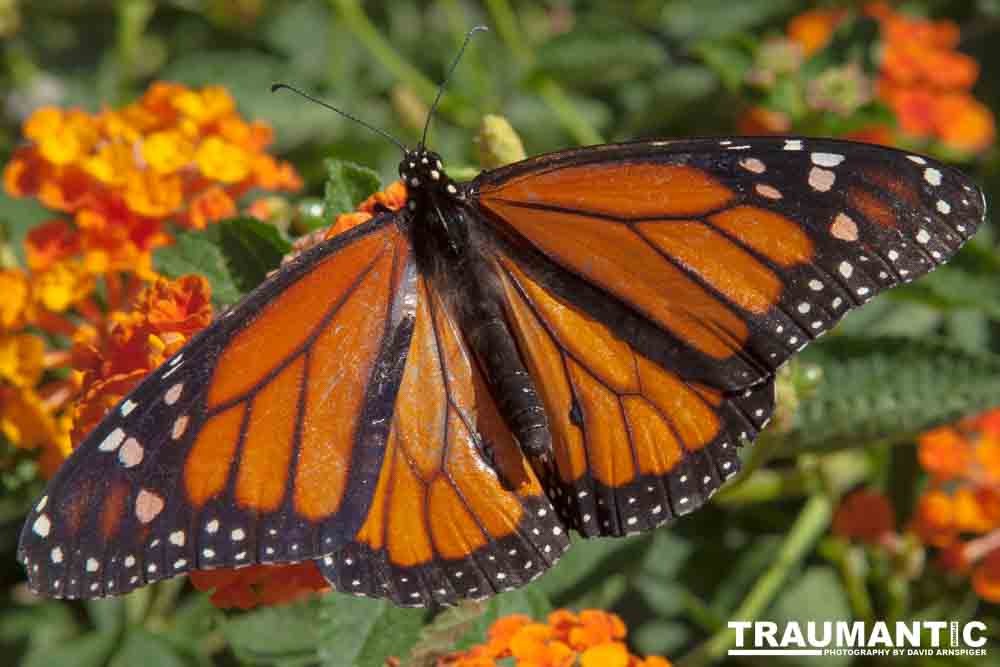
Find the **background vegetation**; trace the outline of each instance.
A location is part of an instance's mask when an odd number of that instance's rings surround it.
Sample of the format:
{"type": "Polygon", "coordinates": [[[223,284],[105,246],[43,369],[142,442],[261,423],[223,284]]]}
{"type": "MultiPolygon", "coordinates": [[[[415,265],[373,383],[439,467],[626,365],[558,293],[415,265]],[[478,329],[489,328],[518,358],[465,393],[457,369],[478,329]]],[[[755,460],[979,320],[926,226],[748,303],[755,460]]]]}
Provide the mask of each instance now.
{"type": "MultiPolygon", "coordinates": [[[[1000,640],[1000,417],[985,410],[1000,403],[1000,256],[991,224],[947,268],[871,302],[783,372],[776,424],[748,454],[748,472],[699,513],[646,536],[578,543],[555,569],[525,589],[438,615],[335,594],[274,606],[263,598],[215,597],[217,605],[255,608],[224,611],[181,578],[116,599],[87,602],[39,600],[28,593],[13,551],[24,514],[98,405],[124,390],[80,356],[84,348],[113,363],[115,325],[163,343],[122,372],[144,371],[188,330],[157,326],[139,288],[192,271],[208,276],[215,307],[231,303],[276,265],[294,237],[328,224],[395,177],[399,151],[385,140],[311,103],[268,91],[274,81],[292,82],[410,143],[415,142],[439,80],[471,25],[486,24],[455,73],[431,132],[431,145],[446,157],[451,175],[470,175],[496,158],[498,141],[479,131],[485,114],[503,115],[531,154],[569,146],[640,137],[776,132],[849,136],[927,151],[960,164],[999,202],[1000,168],[992,118],[1000,105],[1000,1],[926,0],[888,4],[778,0],[641,0],[630,3],[508,0],[360,3],[355,0],[0,0],[0,157],[7,168],[0,203],[0,554],[0,641],[6,660],[27,665],[379,665],[392,655],[406,664],[432,664],[443,655],[483,642],[490,622],[516,612],[543,620],[552,609],[604,608],[626,621],[630,650],[691,666],[724,662],[729,619],[982,619],[1000,640]],[[63,116],[31,116],[40,107],[79,108],[94,118],[102,109],[127,123],[154,80],[190,87],[161,89],[168,103],[204,86],[222,86],[235,100],[240,117],[273,127],[270,147],[262,125],[247,131],[243,156],[277,155],[284,160],[236,177],[198,162],[205,178],[178,191],[179,204],[164,207],[154,184],[143,191],[93,175],[103,163],[80,163],[100,196],[122,192],[136,218],[82,218],[63,172],[47,171],[78,131],[63,116]]],[[[202,287],[165,282],[161,301],[204,318],[212,311],[202,287]]],[[[865,664],[864,659],[832,658],[822,664],[865,664]]],[[[185,113],[211,107],[202,96],[185,113]]],[[[966,664],[940,657],[920,664],[966,664]]]]}

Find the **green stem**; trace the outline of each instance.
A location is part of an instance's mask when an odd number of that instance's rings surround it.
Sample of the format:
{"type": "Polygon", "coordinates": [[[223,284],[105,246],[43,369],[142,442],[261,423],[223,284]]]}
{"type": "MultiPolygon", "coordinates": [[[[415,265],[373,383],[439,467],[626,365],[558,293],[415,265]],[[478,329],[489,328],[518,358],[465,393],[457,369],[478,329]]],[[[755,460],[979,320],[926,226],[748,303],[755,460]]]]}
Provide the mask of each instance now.
{"type": "MultiPolygon", "coordinates": [[[[577,109],[563,88],[551,78],[544,76],[539,78],[538,87],[539,94],[553,112],[561,124],[579,144],[587,145],[603,143],[602,136],[577,109]]],[[[534,56],[524,41],[514,13],[507,0],[487,0],[486,4],[494,25],[501,39],[506,45],[520,66],[529,67],[533,64],[534,56]]]]}
{"type": "Polygon", "coordinates": [[[507,0],[486,0],[486,4],[494,25],[501,39],[507,46],[518,63],[525,66],[530,65],[534,57],[522,38],[515,15],[507,0]]]}
{"type": "MultiPolygon", "coordinates": [[[[833,503],[826,495],[817,494],[809,498],[786,537],[774,562],[757,582],[737,609],[731,615],[732,619],[742,621],[754,621],[766,610],[788,578],[806,557],[815,543],[828,528],[832,517],[833,503]]],[[[699,667],[721,659],[735,643],[735,633],[727,627],[716,633],[703,644],[679,662],[682,667],[699,667]]]]}
{"type": "Polygon", "coordinates": [[[591,145],[603,143],[604,141],[600,133],[578,111],[576,107],[560,85],[546,76],[539,84],[539,91],[542,98],[553,111],[563,126],[577,142],[583,145],[591,145]]]}
{"type": "MultiPolygon", "coordinates": [[[[397,78],[413,89],[419,96],[429,103],[437,94],[438,86],[405,61],[382,35],[364,12],[358,0],[330,0],[332,6],[338,13],[350,30],[361,42],[377,61],[397,78]]],[[[477,114],[463,111],[460,107],[450,102],[446,93],[439,108],[460,125],[467,127],[473,127],[477,121],[477,114]]]]}

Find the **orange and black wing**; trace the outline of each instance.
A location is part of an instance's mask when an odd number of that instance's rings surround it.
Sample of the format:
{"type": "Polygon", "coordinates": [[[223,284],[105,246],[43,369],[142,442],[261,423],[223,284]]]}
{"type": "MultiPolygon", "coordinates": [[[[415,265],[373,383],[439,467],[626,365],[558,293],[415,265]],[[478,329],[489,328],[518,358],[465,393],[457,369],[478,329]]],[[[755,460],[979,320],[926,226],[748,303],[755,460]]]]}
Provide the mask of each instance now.
{"type": "Polygon", "coordinates": [[[306,252],[259,287],[232,311],[226,313],[148,378],[104,419],[60,470],[26,521],[17,555],[27,568],[32,590],[58,597],[96,597],[127,592],[146,583],[197,569],[306,560],[335,552],[352,539],[367,518],[388,445],[389,427],[416,318],[416,270],[410,244],[389,213],[306,252]]]}
{"type": "Polygon", "coordinates": [[[637,143],[594,147],[539,157],[484,174],[470,185],[469,194],[494,241],[496,266],[511,328],[545,405],[556,456],[546,478],[565,522],[587,535],[623,534],[648,527],[698,507],[738,467],[735,445],[754,438],[772,414],[774,372],[793,354],[880,291],[915,278],[950,258],[984,221],[985,203],[982,193],[956,170],[924,157],[875,146],[819,139],[756,138],[637,143]]]}
{"type": "Polygon", "coordinates": [[[439,292],[424,277],[418,277],[416,322],[394,411],[390,421],[384,461],[367,518],[351,544],[317,562],[327,579],[341,592],[388,598],[400,605],[452,604],[463,598],[480,598],[523,585],[543,572],[569,547],[568,537],[540,483],[499,412],[455,318],[439,292]]]}

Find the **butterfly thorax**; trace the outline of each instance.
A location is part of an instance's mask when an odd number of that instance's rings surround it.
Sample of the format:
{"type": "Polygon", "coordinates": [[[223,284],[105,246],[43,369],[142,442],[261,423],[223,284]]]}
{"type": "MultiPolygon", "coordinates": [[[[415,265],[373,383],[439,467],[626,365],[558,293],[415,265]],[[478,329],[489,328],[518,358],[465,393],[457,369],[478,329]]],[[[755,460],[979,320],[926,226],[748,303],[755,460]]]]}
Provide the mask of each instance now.
{"type": "Polygon", "coordinates": [[[422,195],[435,195],[447,197],[455,197],[460,196],[460,191],[444,171],[441,159],[439,155],[418,145],[416,149],[406,152],[399,166],[399,174],[408,191],[411,210],[417,206],[417,202],[422,195]]]}

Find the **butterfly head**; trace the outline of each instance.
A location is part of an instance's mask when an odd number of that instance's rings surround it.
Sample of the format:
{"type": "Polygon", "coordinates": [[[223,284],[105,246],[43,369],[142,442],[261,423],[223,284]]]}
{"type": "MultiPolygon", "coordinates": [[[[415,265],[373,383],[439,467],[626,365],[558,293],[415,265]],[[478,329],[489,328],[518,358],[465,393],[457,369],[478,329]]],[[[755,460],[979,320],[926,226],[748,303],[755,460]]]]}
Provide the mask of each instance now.
{"type": "Polygon", "coordinates": [[[456,190],[451,180],[444,171],[440,155],[419,146],[415,149],[406,151],[399,167],[399,173],[402,180],[411,194],[411,197],[421,191],[426,192],[445,191],[451,194],[455,194],[456,190]]]}

